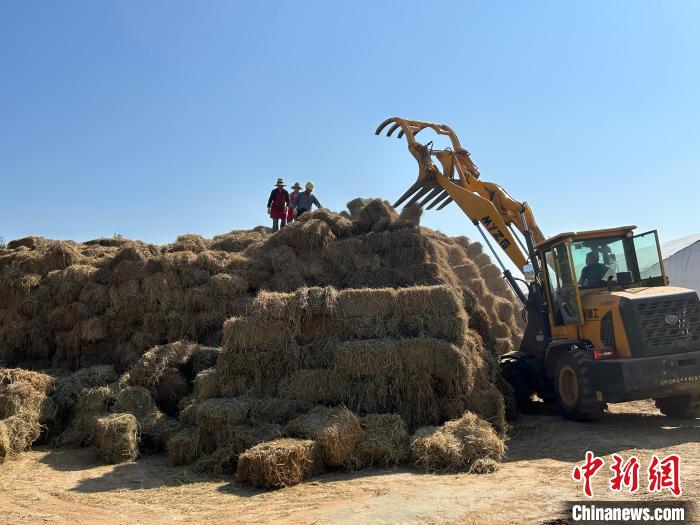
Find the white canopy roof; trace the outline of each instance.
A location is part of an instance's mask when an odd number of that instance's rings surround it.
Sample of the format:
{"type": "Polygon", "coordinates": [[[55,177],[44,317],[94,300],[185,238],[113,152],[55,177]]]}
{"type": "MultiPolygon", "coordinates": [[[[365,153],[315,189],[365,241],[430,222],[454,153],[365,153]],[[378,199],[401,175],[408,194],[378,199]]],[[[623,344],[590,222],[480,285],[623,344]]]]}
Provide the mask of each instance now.
{"type": "Polygon", "coordinates": [[[663,244],[661,248],[665,268],[670,280],[671,285],[693,289],[700,294],[700,234],[696,234],[663,244]]]}

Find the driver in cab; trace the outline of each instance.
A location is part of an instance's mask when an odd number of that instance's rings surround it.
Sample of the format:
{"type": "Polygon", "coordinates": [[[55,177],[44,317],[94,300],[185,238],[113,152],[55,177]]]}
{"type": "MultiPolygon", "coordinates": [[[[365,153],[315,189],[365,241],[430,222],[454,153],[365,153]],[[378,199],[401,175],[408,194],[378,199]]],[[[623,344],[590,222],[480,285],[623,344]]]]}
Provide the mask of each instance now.
{"type": "Polygon", "coordinates": [[[586,265],[583,269],[579,281],[579,285],[583,287],[591,287],[600,286],[603,282],[603,280],[609,269],[605,264],[600,263],[600,254],[596,251],[590,251],[586,257],[586,265]]]}

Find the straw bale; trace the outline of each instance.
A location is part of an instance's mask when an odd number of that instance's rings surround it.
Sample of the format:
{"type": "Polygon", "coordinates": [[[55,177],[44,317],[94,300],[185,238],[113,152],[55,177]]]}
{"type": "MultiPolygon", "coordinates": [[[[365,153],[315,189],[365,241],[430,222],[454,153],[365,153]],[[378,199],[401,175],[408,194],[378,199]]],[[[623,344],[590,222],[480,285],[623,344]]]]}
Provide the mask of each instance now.
{"type": "Polygon", "coordinates": [[[196,421],[201,434],[201,440],[204,451],[209,453],[219,446],[230,443],[233,426],[242,424],[248,419],[249,407],[245,400],[237,398],[217,398],[206,400],[198,404],[196,412],[196,421]]]}
{"type": "Polygon", "coordinates": [[[129,413],[133,414],[142,426],[147,422],[152,421],[156,416],[158,412],[153,398],[148,390],[142,387],[134,386],[129,386],[117,392],[115,404],[115,411],[129,413]]]}
{"type": "Polygon", "coordinates": [[[81,339],[87,342],[97,342],[106,339],[108,335],[108,329],[103,320],[97,317],[92,317],[81,322],[78,326],[81,339]]]}
{"type": "Polygon", "coordinates": [[[310,477],[319,470],[315,443],[310,440],[283,438],[254,446],[239,456],[236,473],[236,477],[239,482],[261,488],[274,489],[296,484],[310,477]]]}
{"type": "Polygon", "coordinates": [[[345,466],[355,470],[363,468],[396,466],[408,457],[408,433],[405,425],[399,414],[371,414],[359,419],[363,432],[362,438],[358,443],[350,457],[346,461],[345,466]]]}
{"type": "Polygon", "coordinates": [[[191,395],[181,400],[180,407],[180,413],[178,419],[182,424],[194,426],[196,425],[196,415],[197,405],[191,395]]]}
{"type": "Polygon", "coordinates": [[[337,370],[317,369],[306,370],[302,369],[292,373],[282,381],[279,388],[280,394],[284,397],[315,403],[330,404],[339,404],[344,402],[348,391],[353,383],[351,377],[337,370]]]}
{"type": "Polygon", "coordinates": [[[160,379],[167,368],[171,367],[182,368],[186,366],[193,353],[197,349],[197,344],[184,341],[179,341],[168,344],[154,347],[147,352],[135,363],[130,371],[129,384],[133,386],[141,386],[147,388],[152,393],[156,393],[160,379]]]}
{"type": "Polygon", "coordinates": [[[249,407],[249,420],[253,422],[262,423],[284,424],[289,421],[309,411],[313,405],[310,402],[276,397],[265,397],[263,398],[247,398],[246,401],[249,407]]]}
{"type": "Polygon", "coordinates": [[[193,394],[196,401],[202,401],[213,398],[220,397],[221,393],[219,378],[215,368],[210,368],[201,372],[195,377],[193,394]]]}
{"type": "Polygon", "coordinates": [[[401,372],[401,361],[396,341],[377,339],[371,340],[347,341],[337,345],[334,354],[334,368],[338,371],[348,374],[354,377],[395,376],[401,372]]]}
{"type": "Polygon", "coordinates": [[[223,343],[224,351],[237,351],[250,349],[259,350],[276,350],[293,344],[294,333],[288,321],[260,320],[241,317],[234,317],[224,322],[223,343]]]}
{"type": "Polygon", "coordinates": [[[487,253],[480,253],[472,257],[472,259],[477,266],[482,270],[486,267],[492,264],[491,259],[487,253]]]}
{"type": "Polygon", "coordinates": [[[340,466],[346,461],[364,434],[356,415],[344,407],[330,408],[322,406],[313,407],[307,414],[298,417],[287,424],[286,431],[293,436],[307,438],[315,440],[319,447],[320,456],[324,464],[330,466],[340,466]]]}
{"type": "Polygon", "coordinates": [[[184,424],[176,419],[159,412],[155,412],[151,418],[143,422],[139,422],[142,436],[141,444],[144,449],[155,452],[160,452],[166,450],[167,443],[171,438],[182,430],[184,424]]]}
{"type": "Polygon", "coordinates": [[[494,280],[502,280],[502,273],[500,268],[494,264],[487,264],[481,268],[481,274],[482,278],[488,282],[494,280]]]}
{"type": "MultiPolygon", "coordinates": [[[[357,220],[354,223],[354,228],[357,233],[373,231],[380,231],[388,229],[392,222],[398,219],[398,215],[394,209],[387,202],[377,199],[372,199],[364,205],[359,212],[357,220]]],[[[348,207],[352,204],[348,202],[348,207]]]]}
{"type": "Polygon", "coordinates": [[[117,380],[119,376],[113,366],[107,365],[97,365],[90,367],[82,368],[69,375],[57,378],[56,382],[54,398],[59,412],[63,412],[72,409],[84,389],[105,386],[117,380]]]}
{"type": "Polygon", "coordinates": [[[25,247],[31,249],[36,249],[43,244],[44,244],[48,241],[42,237],[38,236],[29,236],[18,239],[12,240],[7,243],[7,248],[13,250],[21,247],[25,247]]]}
{"type": "Polygon", "coordinates": [[[458,278],[464,283],[468,282],[474,279],[480,278],[480,271],[477,265],[472,262],[467,260],[462,264],[453,267],[453,270],[458,278]]]}
{"type": "Polygon", "coordinates": [[[411,460],[414,465],[424,470],[437,472],[444,471],[468,471],[477,459],[489,459],[500,462],[505,451],[504,441],[494,431],[490,425],[471,412],[466,412],[460,419],[449,421],[441,427],[425,427],[418,429],[411,438],[410,449],[411,460]]]}
{"type": "Polygon", "coordinates": [[[95,442],[101,459],[108,463],[120,463],[133,460],[137,458],[139,453],[138,444],[139,439],[138,430],[138,425],[136,419],[133,414],[120,413],[116,413],[104,417],[98,418],[95,422],[95,442]]]}
{"type": "Polygon", "coordinates": [[[299,250],[311,250],[323,248],[336,238],[328,223],[318,219],[311,219],[309,220],[296,222],[282,229],[271,238],[276,243],[283,244],[299,250]]]}
{"type": "Polygon", "coordinates": [[[337,294],[336,305],[336,315],[342,319],[351,319],[361,317],[377,319],[387,318],[391,316],[396,299],[396,291],[391,288],[369,289],[351,289],[339,290],[337,294]]]}
{"type": "Polygon", "coordinates": [[[189,251],[197,253],[207,249],[207,242],[201,235],[195,234],[185,234],[177,237],[176,242],[170,244],[165,247],[165,252],[171,253],[183,251],[189,251]]]}
{"type": "Polygon", "coordinates": [[[459,345],[463,343],[468,327],[468,316],[463,307],[461,299],[452,288],[445,286],[435,286],[431,287],[420,286],[397,290],[393,316],[391,323],[395,332],[404,337],[418,337],[423,336],[439,338],[459,345]]]}
{"type": "Polygon", "coordinates": [[[298,220],[298,222],[306,222],[312,220],[321,220],[327,224],[336,238],[343,238],[349,236],[352,230],[352,222],[343,216],[326,209],[319,209],[312,212],[303,214],[298,220]]]}
{"type": "Polygon", "coordinates": [[[41,436],[41,426],[37,416],[33,414],[21,414],[9,417],[2,420],[7,430],[9,441],[9,448],[13,455],[26,450],[41,436]]]}
{"type": "Polygon", "coordinates": [[[215,250],[220,250],[228,252],[241,252],[251,245],[264,241],[268,237],[265,233],[258,231],[234,231],[227,234],[219,235],[214,237],[210,245],[210,249],[215,250]]]}
{"type": "Polygon", "coordinates": [[[406,206],[403,208],[399,215],[399,221],[411,225],[419,225],[423,210],[422,208],[416,204],[408,206],[406,206]]]}
{"type": "Polygon", "coordinates": [[[199,430],[193,427],[188,427],[183,429],[168,440],[166,447],[169,460],[172,465],[188,465],[200,458],[201,452],[199,445],[199,430]]]}

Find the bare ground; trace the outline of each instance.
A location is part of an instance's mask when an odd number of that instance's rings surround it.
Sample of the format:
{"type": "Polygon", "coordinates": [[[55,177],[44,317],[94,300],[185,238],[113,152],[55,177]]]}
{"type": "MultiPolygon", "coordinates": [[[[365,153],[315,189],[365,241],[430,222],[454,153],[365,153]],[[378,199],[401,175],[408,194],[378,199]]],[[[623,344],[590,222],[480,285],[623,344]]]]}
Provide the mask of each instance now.
{"type": "MultiPolygon", "coordinates": [[[[4,523],[160,523],[167,522],[266,523],[271,522],[306,523],[542,523],[563,518],[563,502],[581,497],[580,487],[571,480],[571,467],[582,459],[586,449],[607,457],[605,470],[610,463],[609,454],[616,452],[626,458],[633,454],[641,459],[643,473],[651,454],[679,453],[682,458],[683,499],[696,502],[700,491],[700,420],[684,421],[662,417],[650,402],[636,402],[614,406],[601,423],[589,424],[568,422],[551,415],[527,416],[513,426],[507,459],[499,472],[488,475],[427,475],[404,469],[327,474],[310,482],[278,491],[264,492],[243,487],[231,480],[202,477],[183,467],[171,467],[164,456],[146,457],[131,463],[111,467],[99,464],[92,449],[61,451],[38,449],[0,466],[0,521],[4,523]]],[[[608,471],[595,478],[596,499],[662,499],[642,491],[634,496],[621,497],[607,489],[608,471]]]]}

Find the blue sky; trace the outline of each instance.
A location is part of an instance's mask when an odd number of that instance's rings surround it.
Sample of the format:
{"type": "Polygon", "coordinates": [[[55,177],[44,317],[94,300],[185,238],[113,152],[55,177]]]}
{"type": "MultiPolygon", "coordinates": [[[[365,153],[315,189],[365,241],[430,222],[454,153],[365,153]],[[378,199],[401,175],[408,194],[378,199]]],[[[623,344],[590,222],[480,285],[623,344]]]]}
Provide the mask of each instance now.
{"type": "MultiPolygon", "coordinates": [[[[268,223],[264,204],[276,177],[315,183],[322,204],[338,211],[357,195],[395,200],[414,180],[417,170],[404,142],[373,135],[377,123],[392,115],[447,123],[456,130],[485,179],[497,182],[518,199],[529,201],[545,234],[628,224],[658,230],[667,241],[700,231],[699,193],[700,151],[700,34],[697,30],[700,8],[698,2],[324,2],[122,1],[102,2],[0,1],[0,235],[7,240],[30,234],[81,240],[117,233],[153,242],[170,242],[180,233],[214,234],[268,223]]],[[[455,206],[424,215],[424,224],[451,234],[479,235],[455,206]]]]}

